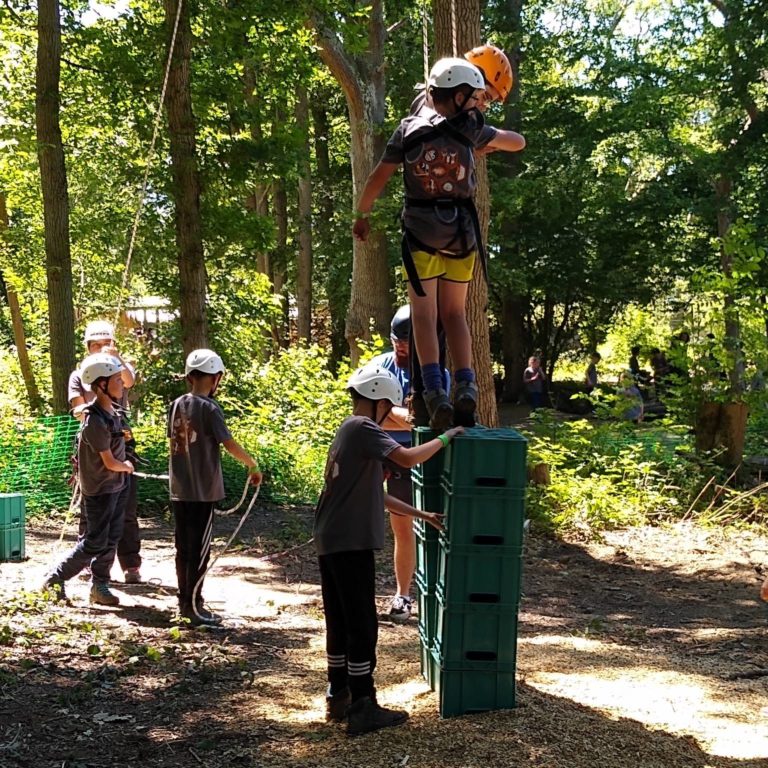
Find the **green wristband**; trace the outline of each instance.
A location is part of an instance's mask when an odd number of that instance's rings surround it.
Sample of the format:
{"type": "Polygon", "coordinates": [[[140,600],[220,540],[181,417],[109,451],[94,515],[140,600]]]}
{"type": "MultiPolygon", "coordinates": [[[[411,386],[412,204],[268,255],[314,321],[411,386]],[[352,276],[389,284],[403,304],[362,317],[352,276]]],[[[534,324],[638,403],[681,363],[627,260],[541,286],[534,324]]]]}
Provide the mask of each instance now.
{"type": "Polygon", "coordinates": [[[446,434],[442,434],[437,436],[437,439],[442,443],[443,447],[447,447],[450,443],[450,439],[446,434]]]}

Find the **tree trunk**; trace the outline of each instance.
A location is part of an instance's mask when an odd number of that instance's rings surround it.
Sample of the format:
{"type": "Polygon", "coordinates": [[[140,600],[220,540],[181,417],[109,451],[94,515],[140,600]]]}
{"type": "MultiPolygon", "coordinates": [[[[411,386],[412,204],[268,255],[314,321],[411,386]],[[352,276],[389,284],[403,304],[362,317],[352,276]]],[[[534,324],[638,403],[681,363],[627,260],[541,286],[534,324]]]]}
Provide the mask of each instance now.
{"type": "MultiPolygon", "coordinates": [[[[174,185],[173,192],[175,207],[177,254],[179,273],[180,315],[183,350],[186,355],[194,349],[207,346],[206,289],[206,276],[200,210],[200,183],[197,165],[195,123],[192,109],[190,85],[191,35],[188,3],[183,2],[169,77],[166,104],[169,126],[170,148],[174,185]]],[[[165,13],[169,44],[176,17],[179,0],[164,0],[165,13]]]]}
{"type": "Polygon", "coordinates": [[[289,307],[287,298],[284,294],[284,290],[286,278],[286,263],[289,219],[288,214],[287,195],[284,182],[280,180],[275,183],[273,195],[277,228],[277,242],[274,256],[271,260],[273,290],[276,295],[282,296],[282,320],[280,325],[273,325],[272,331],[275,347],[288,347],[289,337],[288,331],[289,315],[289,307]]]}
{"type": "MultiPolygon", "coordinates": [[[[43,402],[38,389],[26,344],[26,336],[18,296],[15,290],[9,287],[0,274],[0,282],[4,288],[10,311],[14,341],[18,356],[21,373],[25,386],[31,411],[37,415],[42,409],[43,402]]],[[[5,194],[0,192],[0,241],[6,240],[9,224],[5,194]]]]}
{"type": "MultiPolygon", "coordinates": [[[[383,0],[372,0],[368,24],[368,47],[364,53],[351,54],[344,49],[338,35],[317,17],[313,21],[319,44],[321,57],[343,89],[347,103],[350,121],[353,198],[356,202],[369,175],[383,150],[386,139],[382,131],[386,114],[384,62],[384,44],[386,32],[383,9],[383,0]]],[[[392,310],[390,298],[390,277],[387,260],[385,235],[374,228],[366,242],[353,241],[353,264],[350,302],[345,331],[353,367],[359,360],[358,340],[370,340],[372,318],[375,330],[383,336],[388,334],[392,310]]]]}
{"type": "MultiPolygon", "coordinates": [[[[488,314],[488,292],[481,268],[478,262],[469,290],[466,314],[472,339],[472,358],[477,378],[478,394],[477,421],[488,426],[497,426],[498,415],[490,349],[488,314]]],[[[455,48],[458,55],[480,44],[481,9],[479,0],[434,0],[435,57],[452,56],[455,48]]],[[[477,189],[475,199],[480,220],[483,239],[486,243],[490,214],[490,197],[487,168],[485,158],[476,158],[477,189]]]]}
{"type": "Polygon", "coordinates": [[[526,302],[525,298],[514,294],[510,291],[505,291],[502,301],[501,323],[502,327],[502,343],[503,361],[505,374],[502,398],[504,402],[517,402],[520,398],[523,387],[522,379],[526,364],[525,325],[524,320],[526,302]]]}
{"type": "Polygon", "coordinates": [[[67,392],[68,378],[75,365],[74,316],[72,294],[72,274],[69,235],[69,202],[64,153],[59,120],[60,102],[60,68],[61,46],[60,11],[58,0],[38,0],[38,36],[36,82],[36,117],[37,149],[40,168],[44,218],[52,393],[53,408],[56,413],[66,413],[68,409],[67,392]]]}
{"type": "Polygon", "coordinates": [[[312,272],[313,266],[312,233],[312,190],[309,133],[309,108],[306,88],[302,84],[297,91],[296,120],[298,129],[304,138],[298,171],[298,207],[299,251],[298,255],[296,295],[297,305],[297,330],[299,338],[307,342],[311,342],[312,302],[312,272]]]}

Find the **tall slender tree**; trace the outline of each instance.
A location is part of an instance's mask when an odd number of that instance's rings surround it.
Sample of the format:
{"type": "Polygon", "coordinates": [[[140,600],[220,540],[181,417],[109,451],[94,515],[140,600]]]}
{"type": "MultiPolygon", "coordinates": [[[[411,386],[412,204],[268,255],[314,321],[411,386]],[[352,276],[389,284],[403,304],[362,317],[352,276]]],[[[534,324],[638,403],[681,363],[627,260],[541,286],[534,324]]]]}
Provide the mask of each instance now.
{"type": "Polygon", "coordinates": [[[74,342],[74,315],[72,299],[72,274],[69,229],[69,202],[65,161],[60,122],[61,26],[59,0],[38,0],[38,36],[36,82],[36,117],[37,151],[39,162],[43,200],[52,388],[52,401],[55,412],[64,413],[68,410],[67,391],[68,376],[75,365],[74,342]]]}
{"type": "Polygon", "coordinates": [[[302,134],[302,150],[299,156],[298,201],[298,215],[299,247],[296,284],[297,310],[298,310],[297,325],[298,337],[308,342],[311,338],[312,308],[312,188],[310,146],[309,101],[306,87],[302,85],[298,88],[296,108],[296,118],[297,126],[302,134]]]}

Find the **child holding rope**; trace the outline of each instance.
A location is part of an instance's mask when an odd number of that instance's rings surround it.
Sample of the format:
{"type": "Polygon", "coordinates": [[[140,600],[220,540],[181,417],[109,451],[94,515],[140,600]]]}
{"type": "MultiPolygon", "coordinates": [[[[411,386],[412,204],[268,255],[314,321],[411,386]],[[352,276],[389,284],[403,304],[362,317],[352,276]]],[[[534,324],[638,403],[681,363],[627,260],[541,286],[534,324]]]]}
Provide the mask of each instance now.
{"type": "Polygon", "coordinates": [[[385,532],[383,509],[423,519],[441,531],[441,515],[420,511],[403,501],[383,492],[384,463],[387,459],[401,467],[408,468],[428,460],[463,429],[456,428],[421,446],[406,448],[389,436],[380,426],[394,405],[402,402],[402,389],[394,374],[380,367],[368,365],[351,376],[348,386],[354,412],[341,425],[330,448],[325,471],[325,484],[316,509],[314,536],[319,562],[326,629],[326,645],[329,686],[326,701],[326,716],[329,721],[347,720],[347,735],[355,735],[402,724],[409,715],[403,711],[386,709],[378,704],[373,679],[378,631],[374,551],[383,547],[385,532]]]}
{"type": "Polygon", "coordinates": [[[256,460],[233,439],[225,423],[221,408],[213,398],[225,369],[222,359],[211,349],[198,349],[187,355],[185,373],[191,392],[174,400],[170,408],[167,433],[170,441],[169,476],[171,505],[175,520],[176,569],[178,582],[179,616],[195,626],[203,625],[214,626],[221,623],[222,618],[205,609],[202,594],[203,580],[210,556],[214,504],[225,497],[220,451],[221,444],[234,458],[248,466],[250,483],[259,486],[263,475],[258,471],[256,460]]]}
{"type": "Polygon", "coordinates": [[[421,368],[426,404],[432,428],[441,431],[451,424],[456,410],[457,421],[473,425],[477,396],[471,349],[471,340],[465,313],[466,296],[478,254],[485,271],[485,258],[473,196],[475,188],[474,151],[485,148],[506,151],[520,151],[526,143],[520,134],[487,126],[478,105],[486,98],[484,74],[465,59],[450,58],[437,61],[429,76],[428,95],[432,105],[426,103],[402,120],[360,195],[353,235],[364,242],[370,231],[369,215],[374,203],[399,165],[403,165],[406,196],[403,217],[402,253],[411,307],[414,337],[421,368]],[[453,407],[442,384],[437,329],[438,318],[442,323],[455,368],[453,407]]]}
{"type": "Polygon", "coordinates": [[[102,352],[87,357],[79,370],[82,380],[95,394],[95,399],[85,407],[83,424],[78,437],[78,473],[86,525],[75,547],[48,575],[43,588],[58,590],[60,598],[65,599],[64,583],[90,565],[92,579],[90,602],[110,606],[119,605],[119,598],[109,590],[110,572],[115,558],[116,546],[122,535],[124,513],[129,491],[127,479],[134,470],[133,464],[126,460],[125,440],[121,419],[113,405],[122,398],[124,365],[117,357],[102,352]]]}
{"type": "MultiPolygon", "coordinates": [[[[124,361],[117,350],[114,327],[108,321],[96,320],[87,324],[84,334],[84,344],[89,355],[101,352],[113,355],[122,363],[123,396],[114,405],[121,418],[126,440],[126,456],[136,465],[136,443],[127,416],[128,412],[127,391],[135,385],[135,372],[131,365],[124,361]]],[[[141,583],[141,544],[137,513],[137,488],[135,475],[128,476],[129,489],[124,518],[123,534],[117,546],[117,558],[124,575],[125,582],[129,584],[141,583]]],[[[74,416],[82,420],[84,408],[95,399],[95,394],[91,387],[82,380],[80,368],[70,374],[68,385],[68,400],[74,416]]],[[[86,525],[85,513],[81,506],[80,526],[79,530],[80,536],[84,533],[86,525]]]]}

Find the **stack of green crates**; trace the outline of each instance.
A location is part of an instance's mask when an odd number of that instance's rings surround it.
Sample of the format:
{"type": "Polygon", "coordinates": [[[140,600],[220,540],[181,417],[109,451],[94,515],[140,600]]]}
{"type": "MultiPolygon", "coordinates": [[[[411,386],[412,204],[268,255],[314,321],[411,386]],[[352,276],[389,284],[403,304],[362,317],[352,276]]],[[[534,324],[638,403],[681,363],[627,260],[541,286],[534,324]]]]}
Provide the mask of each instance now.
{"type": "Polygon", "coordinates": [[[23,495],[19,494],[1,493],[0,498],[0,561],[22,561],[25,556],[25,500],[23,495]]]}
{"type": "MultiPolygon", "coordinates": [[[[439,551],[438,531],[430,525],[420,520],[414,520],[414,528],[417,544],[417,559],[415,579],[417,591],[422,674],[434,690],[435,683],[432,676],[434,669],[431,652],[435,637],[437,614],[436,588],[439,551]]],[[[416,508],[424,511],[441,512],[443,508],[442,480],[444,452],[440,450],[432,459],[412,469],[413,503],[416,508]]],[[[413,430],[413,445],[421,445],[434,439],[438,433],[422,426],[413,430]]]]}
{"type": "Polygon", "coordinates": [[[436,607],[435,630],[429,652],[432,668],[429,676],[439,697],[441,717],[508,708],[515,706],[515,679],[517,626],[521,588],[527,441],[515,430],[474,428],[453,440],[445,453],[445,463],[441,479],[446,531],[438,537],[437,579],[434,589],[436,607]]]}

